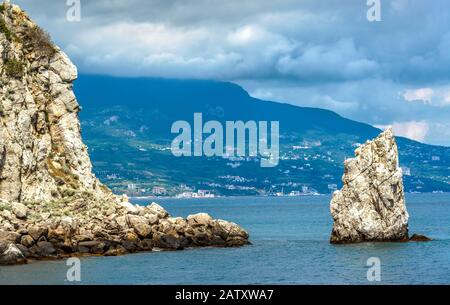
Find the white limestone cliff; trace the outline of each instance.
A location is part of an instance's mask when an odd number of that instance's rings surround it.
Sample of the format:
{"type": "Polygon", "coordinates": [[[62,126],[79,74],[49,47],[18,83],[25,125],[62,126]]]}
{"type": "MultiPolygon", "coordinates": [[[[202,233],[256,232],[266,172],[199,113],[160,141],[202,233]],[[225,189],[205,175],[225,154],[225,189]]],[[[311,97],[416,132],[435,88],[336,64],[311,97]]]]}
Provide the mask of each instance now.
{"type": "Polygon", "coordinates": [[[0,227],[0,265],[24,263],[29,259],[56,258],[77,255],[118,255],[132,252],[159,249],[175,250],[190,247],[214,246],[229,247],[248,244],[248,233],[236,224],[201,215],[194,215],[186,219],[171,217],[160,205],[152,204],[146,207],[132,205],[125,196],[116,196],[94,176],[87,149],[82,140],[78,115],[80,108],[72,89],[74,81],[77,77],[77,70],[66,55],[52,43],[48,35],[35,24],[30,19],[17,5],[2,3],[0,7],[0,227]]]}
{"type": "Polygon", "coordinates": [[[22,202],[60,199],[76,192],[86,192],[97,193],[106,191],[92,173],[92,167],[86,147],[82,142],[78,114],[80,108],[72,90],[73,82],[77,77],[77,69],[63,52],[48,40],[48,36],[36,26],[17,5],[5,5],[3,17],[4,33],[0,34],[0,64],[2,73],[0,87],[0,199],[22,202]]]}

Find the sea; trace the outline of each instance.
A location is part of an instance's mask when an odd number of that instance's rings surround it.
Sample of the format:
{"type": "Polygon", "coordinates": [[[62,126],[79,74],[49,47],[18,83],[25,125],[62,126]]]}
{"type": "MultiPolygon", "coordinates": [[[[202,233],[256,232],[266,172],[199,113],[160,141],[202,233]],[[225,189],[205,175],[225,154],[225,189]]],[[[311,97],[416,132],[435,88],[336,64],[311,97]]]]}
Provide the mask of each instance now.
{"type": "MultiPolygon", "coordinates": [[[[168,210],[173,216],[186,216],[204,211],[214,217],[236,222],[250,232],[251,245],[239,248],[208,248],[169,252],[153,252],[133,254],[119,257],[87,257],[80,260],[80,282],[67,275],[70,268],[65,260],[34,262],[23,266],[0,267],[0,284],[46,284],[69,285],[104,284],[315,284],[360,284],[367,285],[390,284],[450,284],[450,194],[407,194],[407,206],[410,216],[410,232],[424,234],[434,239],[430,242],[420,243],[367,243],[348,245],[330,245],[329,240],[332,224],[329,208],[330,196],[272,197],[246,197],[203,199],[159,199],[158,203],[168,210]]],[[[135,199],[134,203],[146,205],[152,200],[135,199]]]]}

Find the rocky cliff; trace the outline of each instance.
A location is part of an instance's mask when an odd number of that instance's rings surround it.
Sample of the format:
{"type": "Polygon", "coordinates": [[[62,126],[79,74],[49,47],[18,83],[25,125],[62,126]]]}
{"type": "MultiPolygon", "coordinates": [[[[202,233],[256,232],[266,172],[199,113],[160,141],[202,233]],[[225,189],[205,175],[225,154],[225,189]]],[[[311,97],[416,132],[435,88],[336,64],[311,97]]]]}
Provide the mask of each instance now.
{"type": "Polygon", "coordinates": [[[355,150],[356,158],[345,160],[345,172],[343,178],[343,189],[334,193],[331,203],[331,212],[334,222],[331,238],[331,243],[351,243],[367,241],[408,241],[408,221],[409,217],[405,203],[402,176],[402,171],[399,165],[397,145],[391,129],[388,129],[372,141],[369,141],[355,150]]]}
{"type": "Polygon", "coordinates": [[[0,198],[9,201],[29,202],[36,201],[48,201],[66,197],[74,192],[89,192],[98,193],[104,190],[91,172],[92,168],[86,147],[81,140],[78,113],[80,108],[72,90],[72,83],[77,77],[77,70],[64,53],[52,44],[47,34],[34,24],[18,6],[12,5],[4,6],[0,22],[0,65],[1,69],[0,100],[0,198]]]}
{"type": "Polygon", "coordinates": [[[0,264],[25,262],[27,258],[58,257],[84,253],[112,255],[157,248],[168,249],[179,249],[198,246],[236,246],[248,243],[248,234],[237,225],[220,220],[215,220],[205,214],[191,216],[186,219],[170,217],[166,211],[156,204],[146,207],[133,206],[123,197],[114,196],[111,191],[100,183],[93,174],[87,149],[82,140],[78,115],[80,107],[72,90],[73,82],[77,77],[77,70],[65,54],[51,42],[49,35],[31,21],[25,12],[8,1],[0,6],[0,229],[0,264]]]}

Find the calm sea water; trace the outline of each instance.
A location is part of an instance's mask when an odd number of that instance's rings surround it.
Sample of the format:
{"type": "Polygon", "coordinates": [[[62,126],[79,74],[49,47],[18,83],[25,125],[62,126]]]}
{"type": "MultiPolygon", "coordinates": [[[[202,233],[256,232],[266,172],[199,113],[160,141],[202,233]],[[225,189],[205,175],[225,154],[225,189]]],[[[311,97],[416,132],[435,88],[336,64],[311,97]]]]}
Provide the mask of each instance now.
{"type": "MultiPolygon", "coordinates": [[[[418,194],[407,196],[407,203],[410,214],[410,231],[431,236],[435,241],[428,243],[370,243],[340,246],[330,245],[328,241],[332,224],[328,208],[329,196],[286,198],[224,198],[200,200],[158,200],[174,216],[186,216],[193,213],[206,212],[217,218],[227,219],[240,224],[250,232],[253,245],[235,249],[200,249],[172,252],[141,253],[120,257],[82,258],[82,284],[373,284],[367,281],[367,260],[371,257],[378,257],[381,261],[381,284],[450,284],[450,194],[418,194]]],[[[65,284],[67,268],[64,261],[34,263],[22,266],[0,267],[0,284],[65,284]]]]}

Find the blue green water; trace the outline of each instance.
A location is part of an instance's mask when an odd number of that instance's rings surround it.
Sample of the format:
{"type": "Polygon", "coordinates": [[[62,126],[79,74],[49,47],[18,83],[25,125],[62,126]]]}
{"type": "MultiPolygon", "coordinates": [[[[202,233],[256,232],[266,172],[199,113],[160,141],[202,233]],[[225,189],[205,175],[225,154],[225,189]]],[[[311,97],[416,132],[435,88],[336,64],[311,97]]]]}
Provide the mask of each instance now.
{"type": "MultiPolygon", "coordinates": [[[[185,200],[168,199],[159,201],[172,215],[181,216],[201,212],[210,213],[213,217],[227,219],[240,224],[250,232],[252,245],[241,248],[225,249],[200,249],[171,252],[140,253],[121,257],[83,258],[81,262],[81,284],[374,284],[367,280],[367,260],[371,257],[378,257],[381,262],[381,284],[450,284],[450,194],[416,194],[407,196],[407,204],[410,215],[410,231],[428,235],[436,240],[428,243],[370,243],[340,246],[330,245],[328,241],[332,224],[328,208],[329,196],[286,198],[228,198],[185,200]]],[[[34,263],[22,266],[0,267],[0,284],[65,284],[67,268],[64,261],[34,263]]]]}

